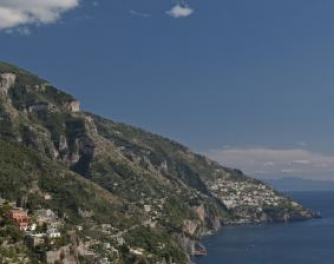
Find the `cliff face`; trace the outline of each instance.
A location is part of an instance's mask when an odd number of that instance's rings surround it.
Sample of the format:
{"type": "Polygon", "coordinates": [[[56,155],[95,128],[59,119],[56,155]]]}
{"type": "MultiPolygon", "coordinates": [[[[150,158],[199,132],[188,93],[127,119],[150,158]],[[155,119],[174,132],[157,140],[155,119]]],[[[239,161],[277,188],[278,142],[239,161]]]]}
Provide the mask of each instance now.
{"type": "MultiPolygon", "coordinates": [[[[89,228],[105,233],[100,224],[112,226],[114,238],[102,242],[111,244],[100,252],[96,252],[96,256],[108,255],[111,261],[123,263],[139,258],[151,263],[188,263],[187,255],[192,247],[190,241],[196,241],[202,234],[219,228],[224,223],[248,223],[282,221],[312,218],[313,213],[260,182],[245,176],[239,171],[226,168],[200,155],[193,153],[187,148],[173,141],[130,126],[105,119],[90,113],[80,111],[80,104],[71,96],[55,88],[47,82],[23,70],[8,64],[0,63],[0,139],[7,141],[6,146],[3,140],[3,148],[14,147],[34,155],[35,159],[43,161],[43,168],[36,166],[26,175],[36,180],[22,184],[20,194],[28,197],[33,187],[32,182],[37,186],[41,194],[46,191],[52,195],[59,195],[49,182],[61,177],[68,180],[73,176],[72,184],[62,186],[66,181],[58,181],[63,189],[79,197],[83,195],[76,185],[77,181],[85,184],[94,183],[88,195],[96,198],[96,204],[83,204],[79,199],[74,199],[75,205],[64,208],[58,204],[52,204],[53,208],[67,213],[71,222],[76,221],[89,224],[89,228]],[[57,166],[58,170],[41,173],[44,167],[57,166]],[[104,207],[108,213],[106,217],[98,210],[104,207]],[[108,253],[111,249],[118,251],[118,257],[108,253]],[[82,211],[94,213],[84,215],[82,211]],[[127,219],[121,223],[116,219],[127,219]]],[[[10,199],[17,199],[8,189],[0,188],[0,196],[10,199]]],[[[0,166],[0,176],[5,183],[8,179],[0,166]]],[[[16,173],[9,175],[15,181],[16,173]]]]}
{"type": "Polygon", "coordinates": [[[0,95],[3,96],[7,96],[8,92],[9,89],[14,86],[16,77],[16,75],[11,73],[4,73],[0,75],[0,95]]]}

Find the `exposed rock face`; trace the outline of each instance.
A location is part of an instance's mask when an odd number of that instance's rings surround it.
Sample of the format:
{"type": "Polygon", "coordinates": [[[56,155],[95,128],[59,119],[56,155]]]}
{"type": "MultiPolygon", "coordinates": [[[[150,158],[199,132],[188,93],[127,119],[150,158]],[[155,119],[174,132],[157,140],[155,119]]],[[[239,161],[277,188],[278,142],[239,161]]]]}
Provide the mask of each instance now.
{"type": "Polygon", "coordinates": [[[68,147],[68,145],[66,137],[63,135],[61,135],[59,141],[59,151],[63,152],[66,151],[67,151],[68,147]]]}
{"type": "Polygon", "coordinates": [[[70,245],[62,247],[58,250],[52,251],[48,251],[46,254],[46,262],[51,264],[56,263],[73,264],[77,264],[78,262],[78,256],[77,256],[72,253],[73,251],[72,246],[70,245]]]}
{"type": "Polygon", "coordinates": [[[183,231],[191,235],[195,234],[196,230],[197,230],[198,224],[195,222],[191,220],[184,220],[183,227],[183,231]]]}
{"type": "Polygon", "coordinates": [[[195,208],[195,211],[199,219],[203,222],[204,222],[205,218],[205,209],[203,205],[200,206],[195,208]]]}
{"type": "Polygon", "coordinates": [[[85,176],[88,176],[89,174],[90,169],[91,161],[93,158],[96,146],[95,145],[92,139],[88,137],[84,137],[78,140],[79,152],[80,153],[72,153],[75,155],[71,155],[71,161],[74,163],[77,159],[77,162],[72,166],[73,170],[80,173],[85,176]]]}
{"type": "Polygon", "coordinates": [[[16,78],[16,75],[12,73],[4,73],[0,74],[0,96],[7,96],[8,92],[8,90],[14,86],[16,78]]]}

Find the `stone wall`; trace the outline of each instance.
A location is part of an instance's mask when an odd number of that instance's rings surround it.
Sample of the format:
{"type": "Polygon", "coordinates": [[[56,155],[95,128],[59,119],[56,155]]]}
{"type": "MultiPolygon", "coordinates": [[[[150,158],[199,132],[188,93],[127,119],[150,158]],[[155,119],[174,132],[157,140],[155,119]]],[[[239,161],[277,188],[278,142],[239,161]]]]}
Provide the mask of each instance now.
{"type": "Polygon", "coordinates": [[[65,104],[65,108],[67,111],[74,112],[79,112],[80,110],[80,102],[75,100],[73,101],[71,101],[65,104]]]}

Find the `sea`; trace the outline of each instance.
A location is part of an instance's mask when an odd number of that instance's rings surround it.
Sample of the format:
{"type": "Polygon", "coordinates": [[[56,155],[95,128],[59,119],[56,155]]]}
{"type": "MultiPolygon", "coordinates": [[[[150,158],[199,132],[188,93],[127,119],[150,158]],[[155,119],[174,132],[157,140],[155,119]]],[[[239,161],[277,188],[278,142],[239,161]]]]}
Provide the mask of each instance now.
{"type": "Polygon", "coordinates": [[[306,221],[283,224],[271,224],[240,226],[234,226],[224,227],[222,231],[214,235],[204,238],[203,243],[206,247],[209,254],[205,257],[199,257],[193,260],[198,264],[334,264],[334,191],[324,191],[316,192],[308,191],[306,192],[290,192],[288,195],[298,201],[305,206],[321,213],[322,218],[306,221]]]}

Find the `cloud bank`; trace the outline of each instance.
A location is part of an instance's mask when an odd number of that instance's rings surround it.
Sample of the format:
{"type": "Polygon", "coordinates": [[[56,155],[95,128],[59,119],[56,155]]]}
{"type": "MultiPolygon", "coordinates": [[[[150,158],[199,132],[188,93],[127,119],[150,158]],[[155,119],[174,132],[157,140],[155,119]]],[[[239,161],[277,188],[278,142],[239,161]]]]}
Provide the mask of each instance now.
{"type": "Polygon", "coordinates": [[[227,149],[210,150],[206,154],[211,158],[226,166],[241,169],[247,174],[261,178],[270,178],[284,176],[297,176],[311,179],[334,180],[334,156],[324,154],[310,151],[301,148],[283,149],[257,148],[250,148],[246,149],[240,148],[231,148],[227,149]]]}
{"type": "Polygon", "coordinates": [[[194,10],[187,6],[185,6],[177,4],[168,11],[166,13],[171,16],[175,18],[178,18],[187,17],[193,14],[194,10]]]}
{"type": "Polygon", "coordinates": [[[35,24],[46,24],[53,23],[60,19],[61,15],[65,12],[71,10],[79,5],[79,0],[0,0],[0,30],[6,30],[14,28],[20,26],[25,26],[35,24]]]}

